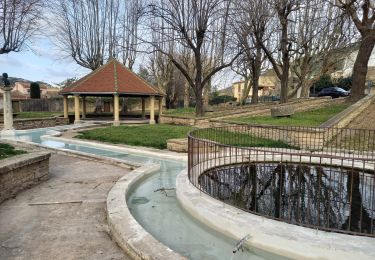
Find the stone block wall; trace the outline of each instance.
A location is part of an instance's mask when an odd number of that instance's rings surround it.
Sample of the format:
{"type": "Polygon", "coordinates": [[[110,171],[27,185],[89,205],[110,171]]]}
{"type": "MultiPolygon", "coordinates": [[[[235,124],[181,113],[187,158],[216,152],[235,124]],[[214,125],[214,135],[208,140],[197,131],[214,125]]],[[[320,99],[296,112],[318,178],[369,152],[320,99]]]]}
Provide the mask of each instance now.
{"type": "Polygon", "coordinates": [[[30,187],[48,179],[49,177],[49,163],[50,153],[44,152],[35,152],[27,154],[21,155],[9,158],[1,161],[0,172],[0,203],[16,195],[20,191],[30,187]]]}
{"type": "Polygon", "coordinates": [[[57,117],[54,117],[50,118],[46,118],[20,119],[16,119],[14,122],[14,128],[17,130],[33,129],[37,128],[52,127],[60,125],[65,125],[69,124],[69,119],[67,118],[57,117]]]}
{"type": "Polygon", "coordinates": [[[171,116],[165,116],[163,115],[159,117],[159,123],[165,124],[169,124],[194,126],[196,123],[196,119],[192,118],[186,118],[171,116]]]}

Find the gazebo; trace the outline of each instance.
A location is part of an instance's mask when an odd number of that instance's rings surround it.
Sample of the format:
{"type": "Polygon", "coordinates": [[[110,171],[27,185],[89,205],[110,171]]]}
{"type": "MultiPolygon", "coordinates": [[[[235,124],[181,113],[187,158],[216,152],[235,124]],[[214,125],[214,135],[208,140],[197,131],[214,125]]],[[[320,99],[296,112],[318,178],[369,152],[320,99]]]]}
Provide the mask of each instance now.
{"type": "Polygon", "coordinates": [[[75,82],[71,85],[63,89],[60,93],[63,97],[64,103],[64,117],[68,119],[68,95],[74,96],[74,102],[75,124],[80,122],[81,118],[80,111],[80,105],[82,105],[82,119],[86,119],[86,97],[113,97],[113,111],[114,125],[116,126],[120,125],[120,106],[119,97],[139,97],[142,101],[142,118],[145,118],[145,99],[150,98],[150,124],[155,124],[155,99],[159,99],[159,115],[162,113],[162,99],[165,94],[150,84],[128,69],[115,59],[111,59],[104,65],[75,82]]]}

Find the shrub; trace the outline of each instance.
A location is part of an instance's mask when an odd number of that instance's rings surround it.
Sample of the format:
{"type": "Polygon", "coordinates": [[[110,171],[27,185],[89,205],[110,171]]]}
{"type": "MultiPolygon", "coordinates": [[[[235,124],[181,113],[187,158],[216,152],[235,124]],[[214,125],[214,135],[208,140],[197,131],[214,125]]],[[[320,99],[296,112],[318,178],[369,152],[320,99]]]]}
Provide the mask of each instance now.
{"type": "Polygon", "coordinates": [[[211,104],[209,105],[216,105],[222,103],[224,103],[232,101],[236,101],[236,98],[232,96],[227,95],[224,95],[220,96],[215,96],[211,99],[209,103],[211,104]]]}
{"type": "Polygon", "coordinates": [[[31,82],[30,89],[30,97],[33,99],[39,99],[41,98],[41,94],[40,87],[39,83],[35,82],[33,82],[32,84],[31,82]]]}

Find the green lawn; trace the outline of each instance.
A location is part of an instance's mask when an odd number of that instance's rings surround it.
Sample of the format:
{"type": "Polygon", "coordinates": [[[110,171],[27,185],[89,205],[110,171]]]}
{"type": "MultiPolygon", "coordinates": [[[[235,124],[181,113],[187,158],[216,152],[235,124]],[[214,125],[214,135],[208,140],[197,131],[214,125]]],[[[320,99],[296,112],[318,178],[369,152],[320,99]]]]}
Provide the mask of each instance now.
{"type": "Polygon", "coordinates": [[[77,138],[94,140],[112,143],[124,144],[136,146],[140,146],[151,147],[161,149],[167,148],[167,143],[165,142],[169,139],[178,138],[186,138],[188,133],[194,128],[187,126],[169,125],[161,124],[155,125],[124,126],[101,128],[79,132],[77,138]]]}
{"type": "Polygon", "coordinates": [[[299,126],[314,127],[318,126],[322,124],[337,114],[341,112],[347,108],[351,104],[340,104],[308,111],[296,113],[290,117],[273,118],[270,116],[263,116],[243,117],[239,117],[231,119],[231,121],[236,122],[242,123],[261,124],[269,125],[290,126],[299,126]]]}
{"type": "MultiPolygon", "coordinates": [[[[166,142],[168,139],[179,138],[186,138],[188,133],[194,129],[191,127],[174,125],[159,124],[155,125],[123,126],[115,127],[99,128],[91,130],[81,131],[77,137],[81,139],[86,139],[119,144],[123,144],[137,146],[151,147],[159,149],[164,149],[168,146],[166,142]]],[[[256,147],[296,148],[282,141],[268,139],[247,135],[249,134],[236,133],[220,130],[212,130],[209,132],[205,131],[201,132],[196,132],[196,137],[204,138],[224,144],[248,147],[254,146],[256,147]]]]}
{"type": "Polygon", "coordinates": [[[16,150],[13,146],[6,144],[0,143],[0,160],[8,158],[12,156],[13,156],[26,153],[25,151],[20,150],[16,150]]]}
{"type": "Polygon", "coordinates": [[[42,118],[58,116],[62,116],[63,114],[63,112],[19,112],[16,118],[17,119],[23,119],[38,118],[42,118]]]}
{"type": "Polygon", "coordinates": [[[190,118],[194,118],[195,116],[195,109],[194,107],[191,107],[187,108],[182,108],[172,109],[168,109],[162,112],[166,115],[173,116],[185,117],[190,118]]]}
{"type": "Polygon", "coordinates": [[[211,129],[208,131],[204,130],[195,132],[193,136],[200,138],[204,138],[222,144],[241,147],[259,147],[280,148],[299,149],[299,147],[294,146],[290,145],[283,141],[279,140],[274,140],[255,136],[250,134],[231,132],[226,130],[218,129],[211,129]]]}

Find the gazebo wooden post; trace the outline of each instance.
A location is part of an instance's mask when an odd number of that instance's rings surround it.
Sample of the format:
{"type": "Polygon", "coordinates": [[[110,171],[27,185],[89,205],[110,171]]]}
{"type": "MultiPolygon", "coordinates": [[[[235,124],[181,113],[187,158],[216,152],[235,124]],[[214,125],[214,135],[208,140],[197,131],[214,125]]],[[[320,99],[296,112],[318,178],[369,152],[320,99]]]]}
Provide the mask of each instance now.
{"type": "Polygon", "coordinates": [[[82,98],[82,119],[86,119],[86,98],[84,95],[82,98]]]}
{"type": "Polygon", "coordinates": [[[64,115],[64,118],[68,118],[68,95],[64,95],[63,98],[64,115]]]}
{"type": "Polygon", "coordinates": [[[145,119],[146,118],[145,109],[145,98],[144,97],[140,98],[142,99],[142,119],[145,119]]]}
{"type": "Polygon", "coordinates": [[[119,114],[120,109],[119,106],[119,94],[115,93],[117,94],[114,94],[114,121],[113,125],[115,126],[119,126],[120,125],[119,114]]]}
{"type": "Polygon", "coordinates": [[[150,119],[149,124],[155,124],[155,103],[154,105],[155,101],[155,96],[151,96],[150,99],[150,119]]]}
{"type": "Polygon", "coordinates": [[[79,94],[75,94],[74,97],[74,103],[75,119],[74,124],[79,124],[80,122],[80,103],[79,94]]]}

